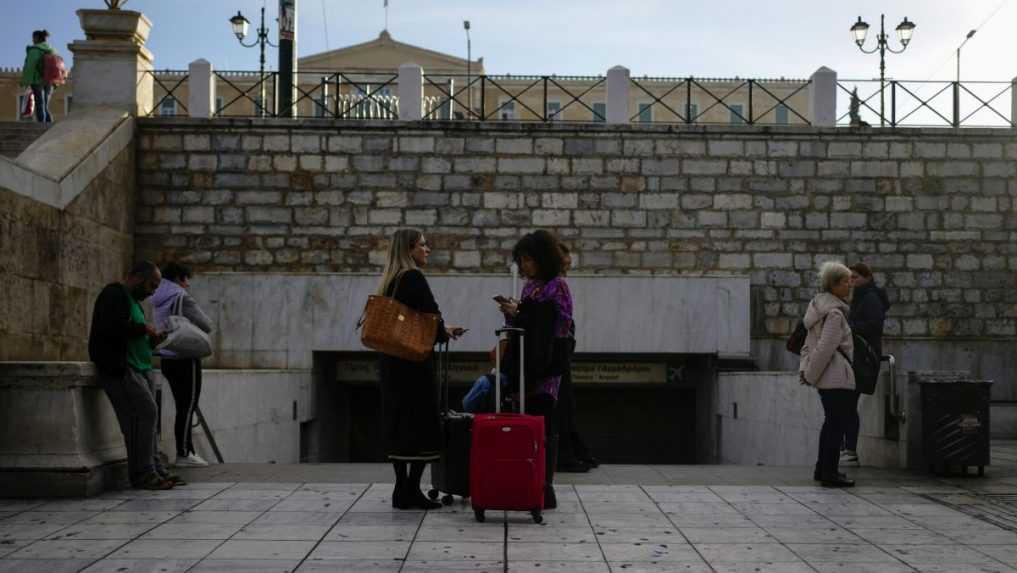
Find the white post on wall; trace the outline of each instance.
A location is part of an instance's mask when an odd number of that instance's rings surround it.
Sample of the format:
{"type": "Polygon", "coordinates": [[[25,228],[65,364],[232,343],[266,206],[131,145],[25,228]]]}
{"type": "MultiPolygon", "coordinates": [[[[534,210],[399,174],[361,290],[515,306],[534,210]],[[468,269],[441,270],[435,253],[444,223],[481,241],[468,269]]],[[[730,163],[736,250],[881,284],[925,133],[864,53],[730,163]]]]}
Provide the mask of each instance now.
{"type": "Polygon", "coordinates": [[[1011,94],[1012,101],[1011,106],[1011,118],[1010,122],[1012,127],[1017,127],[1017,77],[1012,79],[1011,94]]]}
{"type": "Polygon", "coordinates": [[[212,118],[215,112],[216,85],[211,63],[203,59],[199,59],[189,63],[188,89],[188,110],[191,118],[212,118]]]}
{"type": "Polygon", "coordinates": [[[399,115],[399,119],[405,121],[421,120],[422,116],[423,84],[423,68],[416,64],[408,63],[400,66],[398,73],[399,115]]]}
{"type": "Polygon", "coordinates": [[[606,122],[610,124],[629,124],[630,70],[623,66],[615,66],[608,70],[607,79],[606,122]]]}
{"type": "Polygon", "coordinates": [[[810,77],[811,83],[809,91],[808,116],[813,127],[834,127],[836,123],[837,73],[832,69],[822,66],[810,77]]]}

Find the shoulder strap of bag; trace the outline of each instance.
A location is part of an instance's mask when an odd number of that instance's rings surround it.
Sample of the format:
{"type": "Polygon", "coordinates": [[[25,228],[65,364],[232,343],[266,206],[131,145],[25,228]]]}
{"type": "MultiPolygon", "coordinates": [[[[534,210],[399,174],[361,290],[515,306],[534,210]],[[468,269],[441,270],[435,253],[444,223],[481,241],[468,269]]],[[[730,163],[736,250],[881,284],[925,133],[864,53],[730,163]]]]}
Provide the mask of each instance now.
{"type": "MultiPolygon", "coordinates": [[[[385,291],[383,292],[383,296],[394,299],[395,293],[397,292],[399,283],[404,275],[405,275],[406,271],[404,270],[399,273],[394,280],[394,286],[391,297],[389,297],[387,295],[388,288],[386,287],[385,291]]],[[[361,316],[358,321],[354,331],[360,330],[364,323],[366,319],[366,313],[367,309],[365,305],[365,308],[361,316]]]]}

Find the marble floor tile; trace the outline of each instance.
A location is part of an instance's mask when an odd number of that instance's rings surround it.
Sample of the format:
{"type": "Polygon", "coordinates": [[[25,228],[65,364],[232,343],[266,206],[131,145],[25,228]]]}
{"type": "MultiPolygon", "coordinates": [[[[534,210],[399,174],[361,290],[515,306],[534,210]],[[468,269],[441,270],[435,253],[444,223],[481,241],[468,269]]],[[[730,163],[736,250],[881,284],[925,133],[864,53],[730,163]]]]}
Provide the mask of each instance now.
{"type": "Polygon", "coordinates": [[[123,500],[115,499],[75,499],[56,501],[45,503],[35,508],[34,511],[44,511],[61,512],[65,511],[76,512],[103,511],[112,509],[123,503],[123,500]]]}
{"type": "Polygon", "coordinates": [[[419,529],[419,525],[347,525],[341,522],[328,532],[325,537],[325,541],[412,541],[419,529]]]}
{"type": "Polygon", "coordinates": [[[795,502],[787,503],[768,503],[746,502],[739,502],[732,505],[737,511],[749,517],[756,515],[797,515],[808,516],[817,515],[816,511],[800,503],[795,502]]]}
{"type": "Polygon", "coordinates": [[[246,490],[273,491],[295,491],[304,484],[300,482],[237,482],[232,485],[230,489],[246,490]]]}
{"type": "Polygon", "coordinates": [[[849,529],[924,529],[922,526],[912,521],[899,516],[829,516],[828,519],[834,523],[849,529]]]}
{"type": "MultiPolygon", "coordinates": [[[[439,542],[453,540],[457,542],[495,542],[500,543],[504,541],[505,535],[504,528],[480,528],[472,527],[472,522],[462,526],[442,526],[424,527],[419,530],[415,538],[416,542],[439,542]]],[[[519,530],[528,529],[524,526],[513,528],[519,530]]],[[[545,531],[546,527],[539,530],[545,531]]],[[[530,530],[537,529],[531,527],[530,530]]]]}
{"type": "Polygon", "coordinates": [[[195,511],[219,511],[242,512],[261,512],[266,511],[276,505],[280,501],[273,499],[264,500],[252,499],[233,499],[211,498],[191,508],[195,511]]]}
{"type": "Polygon", "coordinates": [[[410,547],[410,542],[396,541],[366,541],[350,542],[322,541],[311,553],[307,560],[343,560],[347,559],[364,560],[393,560],[406,558],[410,547]]]}
{"type": "Polygon", "coordinates": [[[154,499],[132,500],[126,501],[114,507],[112,511],[127,511],[131,512],[142,511],[148,512],[155,511],[181,511],[189,509],[204,503],[210,503],[202,499],[182,498],[178,499],[175,498],[171,499],[154,499]]]}
{"type": "MultiPolygon", "coordinates": [[[[7,556],[37,541],[36,539],[23,539],[19,540],[15,539],[5,539],[0,541],[0,558],[7,556]]],[[[4,561],[0,561],[1,564],[4,561]]]]}
{"type": "Polygon", "coordinates": [[[81,573],[184,573],[190,570],[199,561],[195,559],[104,559],[94,563],[81,573]]]}
{"type": "Polygon", "coordinates": [[[981,552],[994,558],[1002,563],[1014,566],[1017,566],[1017,545],[1010,544],[1008,545],[972,545],[971,548],[981,552]]]}
{"type": "Polygon", "coordinates": [[[679,543],[688,541],[676,528],[653,528],[649,529],[617,528],[594,528],[595,539],[602,543],[679,543]]]}
{"type": "Polygon", "coordinates": [[[656,502],[660,503],[689,502],[701,502],[720,503],[725,501],[721,497],[711,491],[693,492],[674,492],[663,491],[659,492],[654,492],[650,493],[650,497],[656,502]]]}
{"type": "Polygon", "coordinates": [[[1017,572],[1017,569],[1001,564],[954,564],[920,564],[912,566],[921,573],[1012,573],[1017,572]]]}
{"type": "Polygon", "coordinates": [[[900,545],[947,544],[958,543],[945,536],[926,529],[874,529],[856,528],[851,531],[873,544],[900,545]]]}
{"type": "Polygon", "coordinates": [[[668,517],[663,514],[644,514],[614,515],[603,514],[589,517],[589,520],[594,528],[668,528],[673,526],[668,517]]]}
{"type": "Polygon", "coordinates": [[[738,513],[734,506],[725,502],[663,502],[659,504],[660,511],[670,514],[687,515],[693,514],[702,515],[719,515],[728,514],[737,515],[738,513]]]}
{"type": "Polygon", "coordinates": [[[783,562],[749,562],[745,563],[711,563],[712,569],[718,573],[813,573],[814,569],[804,563],[799,562],[795,563],[783,562]]]}
{"type": "Polygon", "coordinates": [[[433,573],[456,572],[485,573],[501,573],[504,569],[503,562],[492,560],[477,561],[473,560],[407,560],[399,573],[433,573]]]}
{"type": "Polygon", "coordinates": [[[776,540],[763,529],[756,527],[729,527],[721,528],[711,527],[703,528],[683,527],[679,529],[688,541],[695,544],[702,543],[762,543],[775,542],[776,540]]]}
{"type": "Polygon", "coordinates": [[[270,524],[265,525],[249,524],[241,528],[233,537],[234,539],[251,540],[292,540],[319,541],[331,530],[330,526],[270,524]]]}
{"type": "Polygon", "coordinates": [[[244,489],[230,488],[215,495],[212,499],[234,499],[281,500],[287,498],[291,493],[290,491],[278,490],[264,490],[244,489]]]}
{"type": "Polygon", "coordinates": [[[62,524],[17,523],[0,523],[0,541],[7,540],[36,540],[50,537],[69,526],[62,524]]]}
{"type": "Polygon", "coordinates": [[[584,502],[581,507],[579,503],[559,505],[558,511],[573,513],[580,512],[584,510],[590,515],[603,514],[656,514],[662,512],[657,504],[651,501],[641,502],[584,502]]]}
{"type": "Polygon", "coordinates": [[[0,523],[0,525],[21,524],[62,525],[69,525],[79,523],[85,521],[102,514],[94,511],[70,511],[66,512],[36,511],[32,510],[18,513],[9,517],[0,523]]]}
{"type": "Polygon", "coordinates": [[[898,559],[910,565],[946,565],[950,564],[989,565],[1000,565],[999,561],[975,549],[961,545],[881,545],[880,547],[898,559]]]}
{"type": "Polygon", "coordinates": [[[16,512],[27,511],[42,505],[48,501],[44,500],[29,500],[7,499],[0,499],[0,511],[14,511],[16,512]]]}
{"type": "Polygon", "coordinates": [[[758,544],[695,544],[695,547],[707,562],[713,566],[723,563],[745,563],[762,562],[786,563],[801,562],[799,558],[786,547],[777,543],[760,543],[758,544]]]}
{"type": "MultiPolygon", "coordinates": [[[[699,562],[703,560],[691,544],[676,540],[675,542],[661,543],[601,543],[601,550],[608,561],[613,562],[619,561],[624,562],[699,562]]],[[[512,553],[510,548],[510,558],[512,553]]]]}
{"type": "Polygon", "coordinates": [[[516,560],[541,561],[579,561],[600,562],[604,561],[604,555],[596,543],[564,543],[515,542],[508,545],[508,559],[510,564],[516,560]]]}
{"type": "Polygon", "coordinates": [[[642,504],[650,502],[651,498],[643,490],[633,490],[611,491],[581,489],[576,492],[579,498],[584,504],[593,503],[600,503],[623,504],[627,503],[642,504]]]}
{"type": "MultiPolygon", "coordinates": [[[[596,543],[597,537],[591,527],[539,527],[515,526],[509,528],[508,535],[509,542],[537,542],[560,543],[596,543]]],[[[423,535],[427,530],[422,530],[423,535]]]]}
{"type": "Polygon", "coordinates": [[[607,563],[598,563],[567,561],[510,561],[508,569],[510,573],[611,573],[607,563]]]}
{"type": "Polygon", "coordinates": [[[217,511],[191,510],[180,513],[169,521],[170,524],[229,524],[244,525],[254,520],[263,514],[257,511],[217,511]]]}
{"type": "Polygon", "coordinates": [[[162,540],[140,539],[132,541],[120,548],[107,558],[114,559],[202,559],[214,550],[222,542],[215,540],[162,540]]]}
{"type": "Polygon", "coordinates": [[[156,524],[146,523],[137,524],[133,523],[121,524],[98,524],[86,523],[68,526],[46,538],[51,540],[68,539],[82,539],[86,540],[109,539],[119,539],[128,540],[139,536],[153,528],[156,524]]]}
{"type": "Polygon", "coordinates": [[[962,517],[966,517],[966,514],[942,505],[927,503],[921,504],[884,504],[884,508],[898,515],[906,517],[931,516],[962,517]]]}
{"type": "Polygon", "coordinates": [[[308,559],[295,571],[299,573],[334,573],[338,572],[347,573],[399,573],[403,565],[403,561],[385,560],[387,561],[371,560],[316,560],[308,559]]]}
{"type": "Polygon", "coordinates": [[[293,573],[301,562],[297,559],[217,559],[207,558],[199,563],[187,573],[293,573]]]}
{"type": "Polygon", "coordinates": [[[433,513],[413,512],[400,512],[396,513],[381,513],[377,514],[361,513],[345,513],[340,518],[339,525],[368,525],[373,526],[378,525],[419,526],[424,520],[429,525],[443,524],[448,525],[455,525],[450,521],[442,521],[433,513]]]}
{"type": "Polygon", "coordinates": [[[824,527],[763,527],[777,541],[784,543],[809,543],[844,544],[865,543],[865,540],[850,531],[829,523],[824,527]]]}
{"type": "Polygon", "coordinates": [[[1008,545],[1017,547],[1017,534],[1003,529],[993,530],[986,530],[951,531],[947,536],[957,542],[967,545],[1008,545]]]}
{"type": "MultiPolygon", "coordinates": [[[[504,556],[504,544],[500,542],[419,542],[414,542],[406,559],[416,561],[454,561],[467,560],[488,561],[499,560],[504,556]]],[[[540,560],[541,556],[528,554],[527,558],[540,560]]],[[[514,544],[510,546],[521,546],[518,544],[514,544]]],[[[561,544],[556,547],[563,547],[561,544]]]]}
{"type": "Polygon", "coordinates": [[[181,512],[175,511],[139,511],[135,512],[123,511],[112,511],[99,513],[78,523],[85,524],[149,524],[153,526],[160,523],[166,522],[181,514],[181,512]]]}
{"type": "Polygon", "coordinates": [[[698,515],[668,514],[671,523],[678,527],[755,527],[757,523],[743,515],[737,513],[733,514],[698,515]]]}
{"type": "Polygon", "coordinates": [[[810,562],[809,564],[813,569],[819,573],[912,573],[916,570],[909,566],[899,562],[895,563],[865,563],[833,562],[810,562]]]}
{"type": "Polygon", "coordinates": [[[16,559],[0,559],[0,573],[79,573],[95,560],[92,559],[28,559],[24,560],[16,559]]]}
{"type": "Polygon", "coordinates": [[[233,540],[227,541],[215,549],[206,559],[238,560],[243,559],[286,560],[300,560],[307,556],[315,546],[315,541],[239,540],[233,540]]]}
{"type": "Polygon", "coordinates": [[[192,540],[223,540],[228,539],[240,530],[243,525],[237,524],[207,523],[168,523],[157,526],[145,534],[142,539],[192,540]]]}
{"type": "Polygon", "coordinates": [[[281,511],[284,512],[323,512],[342,513],[350,509],[353,500],[321,498],[317,499],[293,499],[287,498],[270,508],[271,512],[281,511]]]}
{"type": "Polygon", "coordinates": [[[700,559],[698,562],[693,561],[687,562],[633,562],[629,561],[613,562],[608,562],[612,572],[625,573],[711,573],[716,571],[700,559]]]}
{"type": "Polygon", "coordinates": [[[894,557],[878,547],[867,543],[853,544],[830,544],[814,543],[810,544],[790,543],[786,546],[806,562],[848,562],[895,563],[899,562],[894,557]]]}
{"type": "Polygon", "coordinates": [[[813,515],[773,515],[751,514],[748,518],[752,524],[767,528],[773,527],[782,528],[828,528],[837,527],[837,524],[823,516],[817,514],[813,515]]]}
{"type": "Polygon", "coordinates": [[[18,559],[98,559],[105,556],[125,543],[123,540],[62,540],[52,541],[45,540],[32,543],[8,555],[7,558],[18,559]]]}
{"type": "Polygon", "coordinates": [[[873,504],[859,500],[860,501],[845,503],[812,503],[808,504],[809,509],[829,518],[836,516],[864,516],[868,517],[883,516],[893,516],[892,512],[873,504]]]}

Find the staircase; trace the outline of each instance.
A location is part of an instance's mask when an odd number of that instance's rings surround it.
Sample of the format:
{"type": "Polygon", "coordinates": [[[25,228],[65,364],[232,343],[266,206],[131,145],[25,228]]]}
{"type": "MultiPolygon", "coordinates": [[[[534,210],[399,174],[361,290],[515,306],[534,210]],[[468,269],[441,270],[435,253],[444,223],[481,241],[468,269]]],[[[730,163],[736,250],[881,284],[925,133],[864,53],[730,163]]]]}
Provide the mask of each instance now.
{"type": "Polygon", "coordinates": [[[41,124],[33,122],[0,122],[0,155],[13,159],[19,155],[30,145],[44,133],[45,129],[41,124]]]}

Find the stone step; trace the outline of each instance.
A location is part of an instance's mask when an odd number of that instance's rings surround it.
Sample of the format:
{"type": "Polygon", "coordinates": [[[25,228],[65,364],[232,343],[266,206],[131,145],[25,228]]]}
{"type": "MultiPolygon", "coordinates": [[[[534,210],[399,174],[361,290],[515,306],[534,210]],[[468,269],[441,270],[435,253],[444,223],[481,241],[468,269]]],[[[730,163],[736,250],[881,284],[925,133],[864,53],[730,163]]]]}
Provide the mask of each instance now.
{"type": "Polygon", "coordinates": [[[45,128],[39,124],[30,122],[0,122],[0,154],[13,159],[19,155],[30,145],[45,132],[45,128]]]}

